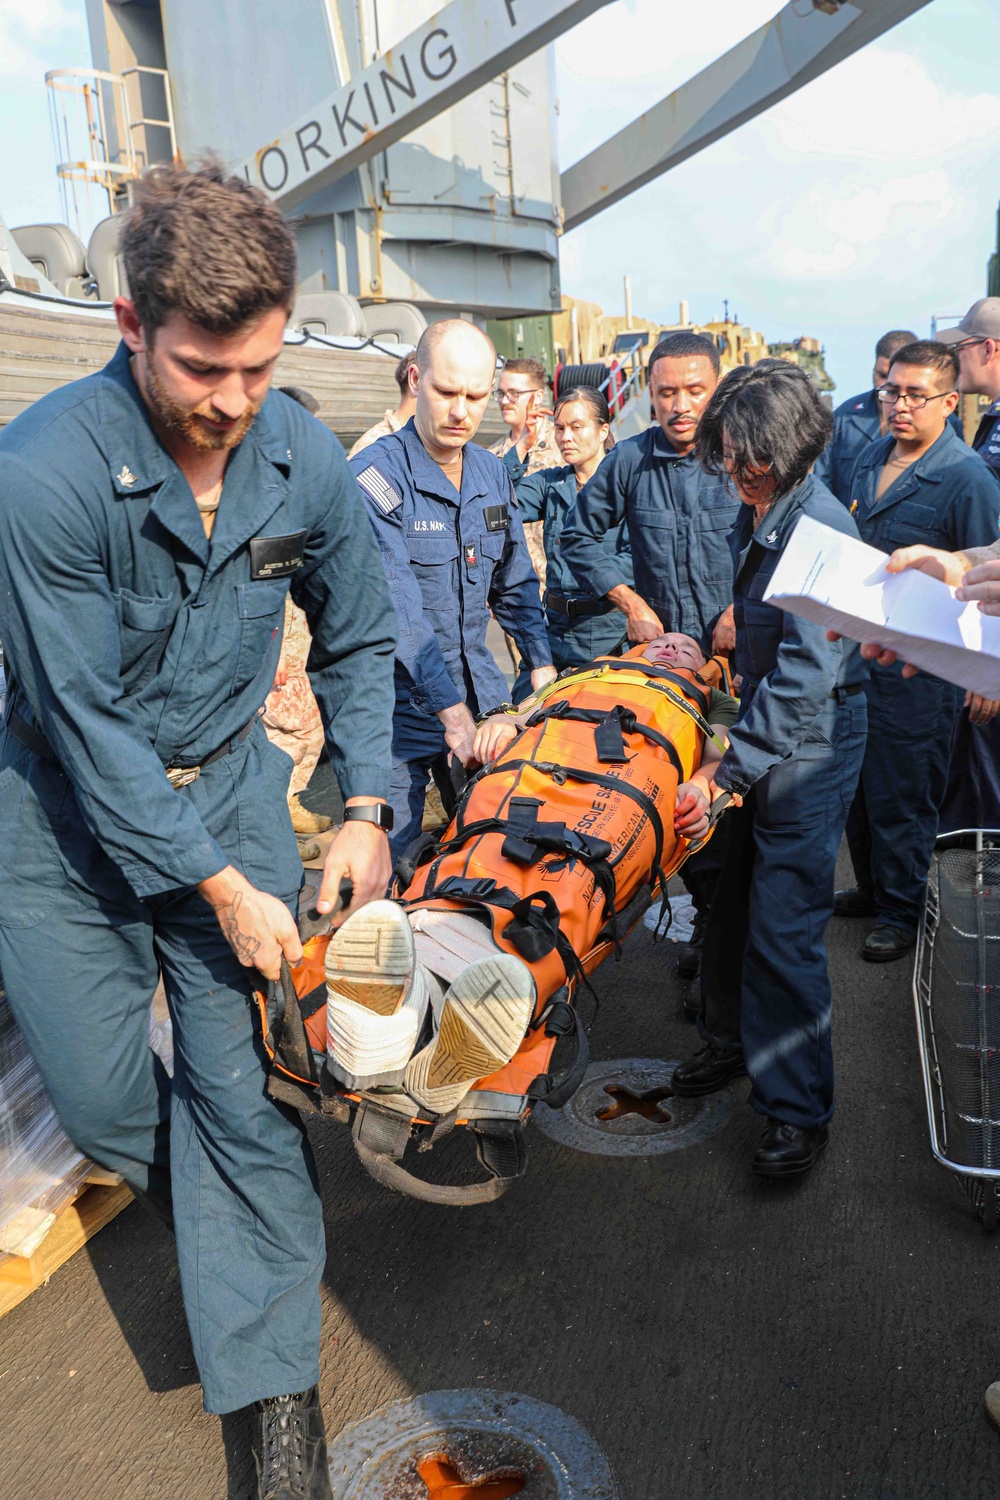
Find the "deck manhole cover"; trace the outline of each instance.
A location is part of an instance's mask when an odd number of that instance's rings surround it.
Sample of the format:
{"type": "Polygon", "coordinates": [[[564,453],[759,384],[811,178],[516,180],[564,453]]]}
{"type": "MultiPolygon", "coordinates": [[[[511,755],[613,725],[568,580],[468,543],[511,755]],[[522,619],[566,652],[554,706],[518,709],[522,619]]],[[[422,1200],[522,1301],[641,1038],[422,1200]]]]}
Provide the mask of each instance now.
{"type": "Polygon", "coordinates": [[[701,1098],[690,1099],[674,1096],[669,1085],[677,1061],[629,1058],[590,1063],[578,1090],[564,1108],[558,1111],[538,1103],[531,1118],[548,1137],[560,1143],[591,1154],[643,1157],[682,1149],[711,1137],[724,1126],[731,1112],[731,1097],[728,1088],[701,1098]]]}
{"type": "Polygon", "coordinates": [[[454,1390],[436,1392],[392,1404],[349,1427],[330,1443],[330,1471],[334,1500],[501,1500],[516,1496],[523,1500],[617,1500],[618,1492],[609,1464],[581,1424],[557,1408],[522,1395],[486,1390],[454,1390]]]}

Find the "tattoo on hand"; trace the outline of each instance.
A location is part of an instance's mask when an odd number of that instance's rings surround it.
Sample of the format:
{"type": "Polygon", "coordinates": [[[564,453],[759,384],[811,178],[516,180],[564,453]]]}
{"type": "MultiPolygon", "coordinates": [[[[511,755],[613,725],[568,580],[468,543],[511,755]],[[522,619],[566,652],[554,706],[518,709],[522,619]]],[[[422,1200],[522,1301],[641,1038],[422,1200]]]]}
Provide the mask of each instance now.
{"type": "Polygon", "coordinates": [[[252,968],[261,943],[249,933],[242,930],[239,924],[239,908],[242,902],[242,893],[237,892],[231,902],[215,908],[223,933],[241,964],[252,968]]]}

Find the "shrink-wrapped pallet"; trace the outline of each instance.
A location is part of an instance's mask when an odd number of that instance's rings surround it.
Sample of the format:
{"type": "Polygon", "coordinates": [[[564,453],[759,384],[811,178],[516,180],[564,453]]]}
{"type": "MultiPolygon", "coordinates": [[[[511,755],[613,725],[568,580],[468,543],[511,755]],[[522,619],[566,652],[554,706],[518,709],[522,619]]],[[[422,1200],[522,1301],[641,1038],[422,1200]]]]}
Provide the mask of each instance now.
{"type": "Polygon", "coordinates": [[[62,1129],[24,1039],[13,1018],[0,977],[0,1253],[33,1254],[62,1208],[76,1196],[90,1171],[90,1163],[77,1151],[62,1129]]]}

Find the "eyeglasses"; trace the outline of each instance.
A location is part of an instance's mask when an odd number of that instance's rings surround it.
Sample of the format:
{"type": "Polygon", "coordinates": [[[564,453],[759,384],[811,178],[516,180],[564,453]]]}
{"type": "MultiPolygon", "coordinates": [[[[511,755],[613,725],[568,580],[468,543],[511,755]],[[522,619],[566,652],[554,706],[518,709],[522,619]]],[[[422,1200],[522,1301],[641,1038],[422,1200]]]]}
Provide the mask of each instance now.
{"type": "Polygon", "coordinates": [[[933,396],[928,396],[920,394],[912,394],[884,384],[877,392],[877,399],[885,405],[897,405],[904,400],[912,411],[922,410],[930,401],[943,398],[953,393],[952,391],[943,392],[933,396]]]}
{"type": "Polygon", "coordinates": [[[971,336],[951,345],[952,349],[956,352],[964,348],[972,347],[987,342],[986,337],[975,336],[971,336]]]}
{"type": "Polygon", "coordinates": [[[507,390],[499,389],[496,394],[496,399],[499,405],[510,404],[515,404],[523,398],[533,394],[532,389],[518,390],[507,390]]]}

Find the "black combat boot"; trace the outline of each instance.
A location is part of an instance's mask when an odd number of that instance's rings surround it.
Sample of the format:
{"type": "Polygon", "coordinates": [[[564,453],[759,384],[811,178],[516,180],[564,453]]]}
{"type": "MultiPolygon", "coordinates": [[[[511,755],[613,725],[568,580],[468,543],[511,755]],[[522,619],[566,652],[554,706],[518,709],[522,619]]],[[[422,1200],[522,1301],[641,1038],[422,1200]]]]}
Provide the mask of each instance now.
{"type": "Polygon", "coordinates": [[[917,938],[916,932],[885,923],[880,923],[869,933],[861,950],[861,957],[870,962],[891,962],[906,956],[915,946],[917,938]]]}
{"type": "Polygon", "coordinates": [[[746,1075],[746,1066],[742,1052],[737,1049],[723,1048],[709,1042],[687,1060],[678,1064],[671,1077],[670,1084],[673,1093],[680,1097],[699,1097],[719,1090],[735,1077],[746,1075]]]}
{"type": "Polygon", "coordinates": [[[834,901],[834,915],[854,918],[865,917],[874,917],[876,913],[874,895],[870,889],[858,886],[836,890],[834,901]]]}
{"type": "Polygon", "coordinates": [[[828,1127],[803,1128],[769,1117],[761,1143],[752,1160],[752,1169],[755,1175],[766,1177],[785,1177],[798,1176],[810,1171],[828,1142],[828,1127]]]}
{"type": "Polygon", "coordinates": [[[253,1453],[258,1477],[258,1500],[332,1500],[325,1433],[317,1386],[308,1391],[271,1398],[254,1403],[253,1453]]]}

